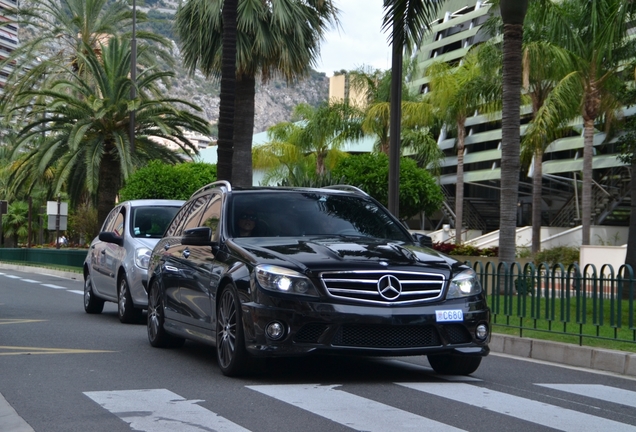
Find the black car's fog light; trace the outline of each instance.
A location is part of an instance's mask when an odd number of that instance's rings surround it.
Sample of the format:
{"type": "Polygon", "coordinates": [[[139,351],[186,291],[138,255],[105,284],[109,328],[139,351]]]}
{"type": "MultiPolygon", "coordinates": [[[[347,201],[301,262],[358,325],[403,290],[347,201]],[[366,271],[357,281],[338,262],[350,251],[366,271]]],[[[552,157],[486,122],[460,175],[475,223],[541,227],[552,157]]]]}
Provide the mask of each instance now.
{"type": "Polygon", "coordinates": [[[270,323],[266,327],[266,333],[269,338],[273,340],[279,340],[284,337],[285,333],[285,328],[283,324],[279,322],[275,321],[270,323]]]}
{"type": "Polygon", "coordinates": [[[487,338],[488,334],[488,326],[485,324],[479,324],[476,329],[475,334],[477,338],[481,340],[485,340],[487,338]]]}

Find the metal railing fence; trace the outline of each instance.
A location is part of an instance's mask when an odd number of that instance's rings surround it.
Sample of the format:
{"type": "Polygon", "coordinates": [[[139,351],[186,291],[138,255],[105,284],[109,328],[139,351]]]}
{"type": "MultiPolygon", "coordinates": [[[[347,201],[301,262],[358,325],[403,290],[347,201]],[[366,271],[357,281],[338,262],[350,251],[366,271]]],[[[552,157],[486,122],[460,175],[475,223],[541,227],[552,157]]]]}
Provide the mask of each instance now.
{"type": "Polygon", "coordinates": [[[628,265],[623,265],[616,271],[609,263],[598,269],[590,263],[582,269],[575,263],[566,268],[561,264],[554,265],[529,263],[522,266],[518,263],[475,262],[471,266],[479,275],[482,286],[486,292],[491,310],[493,328],[501,327],[517,329],[522,338],[525,331],[555,333],[577,337],[579,345],[587,338],[636,343],[635,307],[636,285],[633,269],[628,265]]]}

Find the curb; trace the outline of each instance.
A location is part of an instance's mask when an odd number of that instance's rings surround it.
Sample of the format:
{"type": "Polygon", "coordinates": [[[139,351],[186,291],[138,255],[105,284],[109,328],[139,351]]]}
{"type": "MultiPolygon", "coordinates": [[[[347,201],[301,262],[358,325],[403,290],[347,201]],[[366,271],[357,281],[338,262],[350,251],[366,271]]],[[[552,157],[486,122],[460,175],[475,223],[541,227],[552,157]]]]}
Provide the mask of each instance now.
{"type": "Polygon", "coordinates": [[[36,274],[54,275],[63,278],[75,280],[83,280],[83,274],[80,269],[78,272],[57,270],[43,267],[32,266],[28,265],[14,264],[4,263],[0,262],[0,269],[6,269],[19,271],[27,273],[36,274]]]}
{"type": "Polygon", "coordinates": [[[521,338],[513,336],[497,334],[492,333],[489,346],[492,352],[507,354],[514,356],[584,368],[599,371],[604,371],[629,376],[636,377],[636,353],[561,343],[529,338],[521,338]]]}

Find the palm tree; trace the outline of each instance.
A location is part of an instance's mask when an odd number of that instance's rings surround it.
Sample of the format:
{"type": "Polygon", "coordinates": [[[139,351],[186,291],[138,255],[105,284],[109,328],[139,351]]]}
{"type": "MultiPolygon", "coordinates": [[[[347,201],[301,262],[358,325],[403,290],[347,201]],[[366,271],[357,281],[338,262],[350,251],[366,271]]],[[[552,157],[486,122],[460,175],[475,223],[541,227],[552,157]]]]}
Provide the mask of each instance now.
{"type": "Polygon", "coordinates": [[[171,141],[185,150],[196,152],[196,147],[184,136],[183,131],[190,130],[206,134],[210,130],[207,121],[185,110],[201,110],[197,106],[181,100],[163,97],[159,83],[174,74],[145,69],[137,77],[137,97],[130,101],[130,78],[131,52],[129,42],[113,37],[106,46],[100,45],[100,54],[86,46],[78,55],[86,68],[86,74],[68,68],[58,76],[69,77],[50,82],[50,90],[28,90],[17,94],[13,111],[23,119],[23,125],[18,135],[14,152],[15,161],[11,179],[13,187],[30,190],[43,173],[51,170],[54,176],[51,183],[55,193],[67,187],[72,206],[78,203],[86,190],[97,204],[98,218],[100,225],[114,204],[122,182],[133,172],[135,167],[130,152],[129,125],[131,108],[136,110],[136,159],[143,163],[156,159],[174,163],[182,160],[177,154],[157,142],[156,138],[171,141]],[[31,144],[41,139],[43,131],[46,135],[37,147],[31,144]],[[43,103],[29,103],[35,99],[43,103]]]}
{"type": "MultiPolygon", "coordinates": [[[[328,25],[337,23],[337,11],[331,0],[311,1],[292,0],[258,1],[240,0],[237,18],[236,93],[234,117],[233,152],[231,174],[233,184],[244,186],[252,184],[252,158],[251,148],[254,125],[254,101],[257,76],[266,81],[275,75],[281,75],[290,82],[307,75],[319,52],[319,43],[328,25]]],[[[184,64],[193,72],[198,69],[208,76],[218,77],[222,64],[222,41],[223,21],[221,0],[189,0],[178,9],[176,20],[176,30],[181,39],[184,64]]]]}
{"type": "MultiPolygon", "coordinates": [[[[561,48],[545,40],[548,32],[545,21],[546,11],[551,7],[550,2],[541,0],[529,3],[524,23],[522,71],[522,103],[532,105],[532,119],[521,140],[521,161],[524,166],[532,166],[533,187],[532,198],[532,254],[539,253],[541,243],[542,188],[543,184],[542,163],[544,150],[553,140],[561,137],[569,129],[564,127],[573,114],[572,109],[560,102],[558,109],[553,112],[552,124],[539,123],[534,120],[548,98],[553,98],[558,95],[561,101],[567,101],[569,95],[555,93],[550,96],[556,83],[570,72],[568,54],[561,48]]],[[[502,33],[502,23],[501,16],[493,16],[482,28],[494,36],[502,33]]],[[[502,64],[501,58],[492,63],[502,64]]],[[[499,7],[498,0],[494,7],[499,7]]]]}
{"type": "Polygon", "coordinates": [[[496,99],[501,97],[499,86],[489,81],[490,75],[486,73],[479,60],[479,48],[477,47],[467,54],[457,67],[445,62],[435,62],[428,67],[426,73],[430,79],[429,83],[431,91],[424,96],[430,105],[435,107],[439,117],[444,123],[447,129],[455,130],[457,137],[455,146],[457,157],[457,170],[455,196],[455,221],[456,245],[461,244],[463,221],[464,179],[464,162],[466,130],[465,125],[467,118],[479,110],[483,111],[496,109],[496,99]]]}
{"type": "Polygon", "coordinates": [[[499,241],[499,262],[514,262],[516,253],[516,236],[517,208],[520,162],[520,106],[521,102],[522,54],[523,24],[527,10],[528,0],[501,0],[500,9],[504,25],[503,38],[503,63],[502,71],[503,79],[502,116],[502,146],[501,169],[500,228],[499,241]]]}
{"type": "Polygon", "coordinates": [[[28,232],[28,204],[23,201],[13,201],[8,207],[7,214],[3,215],[2,219],[3,231],[4,235],[8,237],[13,237],[14,247],[18,247],[19,241],[21,239],[26,239],[28,232]]]}
{"type": "MultiPolygon", "coordinates": [[[[374,147],[378,151],[389,155],[390,140],[389,136],[390,122],[390,88],[393,75],[391,71],[372,70],[363,67],[349,73],[350,86],[364,96],[366,105],[362,127],[366,135],[375,135],[377,139],[374,147]]],[[[404,63],[402,84],[401,123],[402,132],[407,135],[406,139],[401,139],[400,149],[413,151],[420,162],[430,162],[437,166],[441,156],[437,144],[433,139],[429,128],[425,126],[433,120],[433,107],[421,101],[419,93],[413,92],[406,84],[406,80],[415,70],[417,62],[413,59],[404,63]]]]}
{"type": "MultiPolygon", "coordinates": [[[[132,12],[127,2],[122,0],[63,0],[41,0],[30,2],[24,2],[11,13],[12,21],[0,21],[0,26],[15,25],[32,30],[33,38],[23,40],[12,53],[0,62],[0,66],[11,65],[13,70],[3,90],[1,103],[10,109],[12,100],[16,95],[32,88],[45,88],[44,80],[57,80],[57,74],[64,73],[68,70],[83,71],[80,53],[84,50],[99,50],[100,44],[105,44],[110,37],[117,35],[130,39],[130,30],[132,26],[132,12]],[[64,64],[67,68],[55,67],[64,64]]],[[[155,64],[158,57],[168,64],[173,62],[168,50],[172,45],[166,38],[146,31],[138,31],[136,37],[145,42],[146,49],[140,55],[140,63],[147,66],[155,64]]],[[[145,14],[140,12],[137,16],[137,21],[142,22],[147,19],[145,14]]]]}
{"type": "MultiPolygon", "coordinates": [[[[581,197],[582,207],[582,245],[589,245],[592,211],[593,158],[594,146],[595,122],[602,117],[609,119],[613,118],[620,104],[617,92],[622,80],[618,75],[626,63],[635,57],[636,43],[627,32],[636,15],[636,3],[619,0],[600,0],[588,2],[569,0],[562,2],[554,2],[545,17],[551,32],[549,39],[568,51],[571,72],[555,85],[555,90],[571,96],[569,100],[577,106],[583,119],[583,181],[581,197]]],[[[554,98],[555,105],[549,106],[537,117],[538,121],[552,123],[550,116],[558,112],[556,104],[564,101],[554,98]]]]}
{"type": "Polygon", "coordinates": [[[285,164],[290,175],[294,174],[292,166],[298,167],[302,165],[297,162],[308,155],[315,157],[315,178],[324,177],[327,173],[326,163],[329,157],[332,165],[343,156],[339,150],[348,141],[362,138],[362,111],[346,102],[326,102],[315,108],[307,104],[301,104],[295,107],[293,116],[300,121],[293,123],[285,122],[272,127],[268,133],[272,140],[268,145],[254,151],[258,156],[258,168],[273,168],[285,164]]]}
{"type": "Polygon", "coordinates": [[[430,30],[430,24],[445,2],[426,0],[384,0],[383,30],[391,32],[390,41],[392,45],[392,67],[391,94],[389,180],[388,184],[389,192],[388,209],[394,216],[399,217],[399,172],[400,144],[402,73],[402,65],[404,50],[408,53],[420,42],[426,31],[430,30]]]}

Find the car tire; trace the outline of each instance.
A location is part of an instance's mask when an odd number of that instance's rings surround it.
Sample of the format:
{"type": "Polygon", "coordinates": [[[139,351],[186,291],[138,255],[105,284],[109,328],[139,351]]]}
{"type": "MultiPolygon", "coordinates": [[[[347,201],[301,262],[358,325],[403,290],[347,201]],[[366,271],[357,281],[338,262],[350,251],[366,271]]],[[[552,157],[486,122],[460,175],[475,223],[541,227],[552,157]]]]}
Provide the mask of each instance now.
{"type": "Polygon", "coordinates": [[[149,341],[151,346],[159,348],[178,348],[184,344],[185,339],[174,336],[167,333],[164,328],[164,303],[160,291],[158,283],[156,281],[152,283],[148,298],[147,331],[149,341]]]}
{"type": "Polygon", "coordinates": [[[93,314],[100,314],[103,310],[105,301],[95,296],[93,289],[92,282],[90,274],[86,274],[84,284],[84,308],[86,313],[93,314]]]}
{"type": "Polygon", "coordinates": [[[139,323],[142,315],[142,310],[135,308],[132,299],[128,283],[125,275],[121,275],[118,285],[118,316],[121,323],[139,323]]]}
{"type": "Polygon", "coordinates": [[[238,296],[232,288],[228,286],[224,289],[219,297],[220,301],[217,307],[216,347],[217,361],[222,373],[227,376],[239,376],[245,372],[248,360],[248,354],[245,348],[244,335],[244,331],[242,325],[240,304],[238,296]]]}
{"type": "Polygon", "coordinates": [[[482,358],[481,356],[470,356],[446,354],[427,355],[429,363],[435,372],[442,375],[467,375],[471,374],[477,370],[481,362],[482,358]]]}

